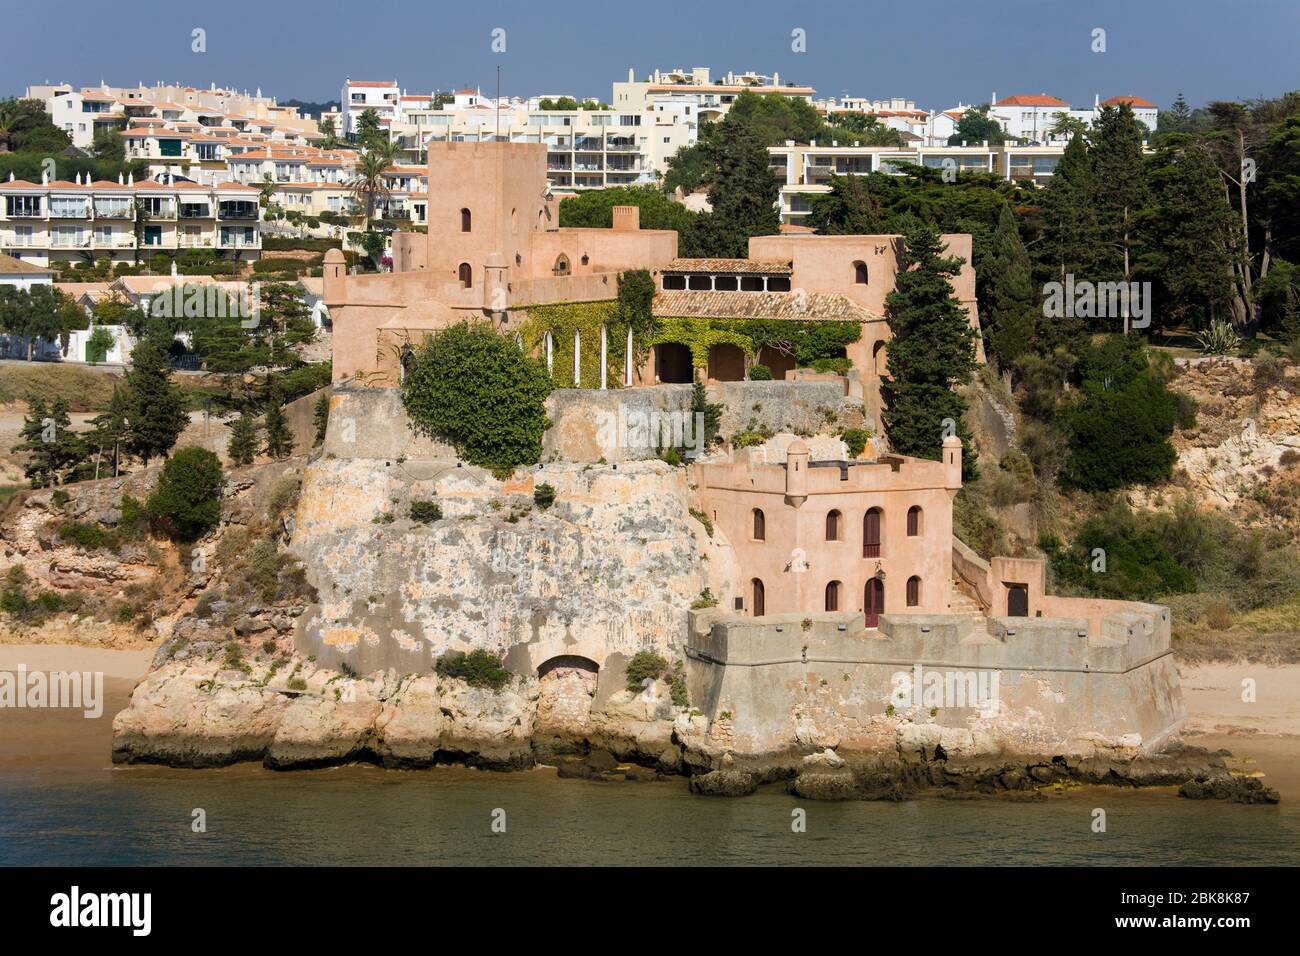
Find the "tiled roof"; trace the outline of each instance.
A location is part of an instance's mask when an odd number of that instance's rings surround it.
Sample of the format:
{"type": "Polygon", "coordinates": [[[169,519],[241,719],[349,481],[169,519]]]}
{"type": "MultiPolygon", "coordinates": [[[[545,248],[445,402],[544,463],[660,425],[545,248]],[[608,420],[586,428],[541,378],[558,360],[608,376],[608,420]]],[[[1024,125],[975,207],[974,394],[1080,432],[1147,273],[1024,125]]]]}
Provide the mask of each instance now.
{"type": "Polygon", "coordinates": [[[52,270],[45,267],[39,267],[25,262],[19,259],[0,253],[0,275],[16,275],[20,274],[41,275],[52,275],[52,270]]]}
{"type": "Polygon", "coordinates": [[[1032,95],[1019,94],[1003,98],[997,102],[995,106],[1056,106],[1069,108],[1069,104],[1061,99],[1046,94],[1032,95]]]}
{"type": "Polygon", "coordinates": [[[678,257],[669,262],[661,271],[707,274],[716,273],[728,273],[792,275],[792,263],[788,260],[755,260],[743,258],[684,258],[678,257]]]}
{"type": "Polygon", "coordinates": [[[1118,106],[1124,104],[1139,108],[1156,108],[1154,103],[1140,97],[1129,95],[1114,96],[1102,101],[1102,106],[1118,106]]]}
{"type": "Polygon", "coordinates": [[[663,291],[656,293],[652,312],[659,317],[687,317],[710,318],[870,321],[872,316],[843,295],[815,293],[663,291]]]}

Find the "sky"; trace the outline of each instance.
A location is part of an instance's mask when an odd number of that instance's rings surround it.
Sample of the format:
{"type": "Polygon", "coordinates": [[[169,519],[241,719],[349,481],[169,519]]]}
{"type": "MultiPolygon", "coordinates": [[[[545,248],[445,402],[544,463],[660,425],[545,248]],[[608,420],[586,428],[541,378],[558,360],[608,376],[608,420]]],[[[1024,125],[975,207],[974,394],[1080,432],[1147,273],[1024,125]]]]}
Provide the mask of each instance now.
{"type": "Polygon", "coordinates": [[[26,85],[48,81],[81,85],[171,82],[225,86],[310,101],[339,99],[343,79],[396,79],[411,95],[468,86],[494,92],[498,65],[506,95],[564,94],[610,100],[612,81],[626,79],[630,66],[641,80],[654,69],[710,67],[715,75],[751,70],[816,88],[819,96],[905,97],[924,109],[987,102],[993,94],[1050,93],[1079,106],[1091,105],[1094,95],[1137,94],[1166,108],[1180,91],[1194,107],[1210,100],[1276,95],[1300,87],[1300,0],[834,0],[677,0],[596,2],[391,0],[369,3],[329,0],[229,0],[214,4],[79,0],[44,3],[6,0],[4,57],[0,57],[0,96],[21,95],[26,85]],[[492,52],[493,30],[504,30],[505,51],[492,52]],[[205,52],[195,52],[194,30],[204,30],[205,52]],[[794,31],[803,31],[805,50],[795,51],[794,31]]]}

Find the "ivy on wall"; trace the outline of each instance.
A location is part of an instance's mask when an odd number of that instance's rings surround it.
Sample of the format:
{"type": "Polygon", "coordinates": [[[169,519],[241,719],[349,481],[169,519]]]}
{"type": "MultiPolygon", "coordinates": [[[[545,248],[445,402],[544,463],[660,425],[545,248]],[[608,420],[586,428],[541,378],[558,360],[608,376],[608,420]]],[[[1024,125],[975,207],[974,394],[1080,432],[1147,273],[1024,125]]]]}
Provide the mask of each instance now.
{"type": "MultiPolygon", "coordinates": [[[[545,334],[548,330],[553,338],[552,382],[556,388],[575,388],[573,372],[574,334],[578,332],[581,338],[581,388],[598,388],[600,383],[600,329],[603,324],[607,329],[607,385],[611,388],[622,387],[627,326],[617,320],[617,300],[601,300],[525,307],[528,317],[519,330],[525,351],[545,364],[545,334]]],[[[634,352],[647,347],[646,343],[634,343],[634,352]]]]}
{"type": "Polygon", "coordinates": [[[738,346],[750,360],[766,345],[795,356],[796,365],[803,367],[839,356],[848,345],[859,340],[861,335],[861,324],[851,320],[765,320],[675,317],[658,319],[658,330],[649,344],[674,342],[685,345],[691,350],[693,365],[707,368],[709,349],[718,343],[738,346]]]}
{"type": "MultiPolygon", "coordinates": [[[[839,368],[845,347],[861,338],[861,324],[851,320],[724,319],[689,317],[660,317],[655,320],[653,334],[647,339],[634,334],[634,365],[639,367],[651,346],[662,343],[681,343],[690,349],[694,367],[707,368],[710,348],[721,344],[734,345],[743,351],[749,364],[765,345],[793,356],[798,367],[839,368]]],[[[610,388],[622,387],[627,326],[621,319],[617,300],[599,301],[526,306],[528,317],[519,330],[526,352],[545,362],[545,333],[549,331],[553,338],[552,379],[555,387],[573,387],[573,353],[575,332],[581,333],[581,387],[598,387],[600,379],[600,326],[607,327],[607,383],[610,388]]]]}

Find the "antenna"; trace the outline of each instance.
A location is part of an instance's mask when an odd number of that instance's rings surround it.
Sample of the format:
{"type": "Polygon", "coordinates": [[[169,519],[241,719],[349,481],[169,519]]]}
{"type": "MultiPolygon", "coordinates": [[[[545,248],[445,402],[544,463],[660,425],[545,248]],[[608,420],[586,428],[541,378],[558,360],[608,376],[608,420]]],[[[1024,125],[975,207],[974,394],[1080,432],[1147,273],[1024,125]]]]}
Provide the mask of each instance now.
{"type": "Polygon", "coordinates": [[[501,69],[499,64],[496,68],[496,97],[495,101],[496,117],[496,138],[499,143],[500,139],[500,79],[501,69]]]}

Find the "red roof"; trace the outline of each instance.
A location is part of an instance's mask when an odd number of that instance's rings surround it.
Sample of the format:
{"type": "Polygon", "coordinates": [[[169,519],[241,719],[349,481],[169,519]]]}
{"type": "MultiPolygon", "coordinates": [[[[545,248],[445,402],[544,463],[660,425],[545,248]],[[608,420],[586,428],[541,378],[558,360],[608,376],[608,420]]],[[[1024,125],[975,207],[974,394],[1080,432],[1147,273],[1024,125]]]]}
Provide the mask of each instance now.
{"type": "Polygon", "coordinates": [[[1117,106],[1126,104],[1136,108],[1157,108],[1154,104],[1140,97],[1129,95],[1121,95],[1119,96],[1114,96],[1102,101],[1102,106],[1117,106]]]}
{"type": "Polygon", "coordinates": [[[1000,106],[1056,106],[1070,108],[1068,103],[1056,97],[1044,94],[1031,95],[1017,94],[999,100],[995,105],[1000,106]]]}

